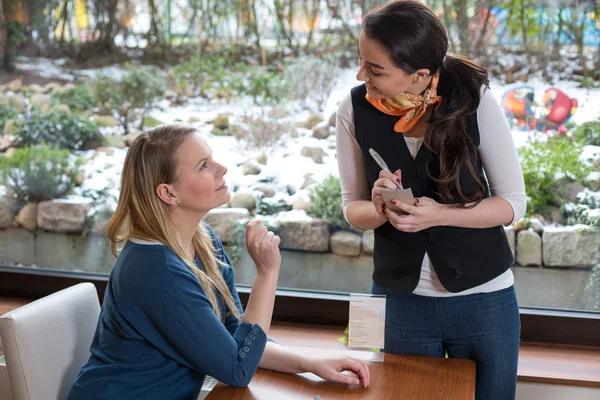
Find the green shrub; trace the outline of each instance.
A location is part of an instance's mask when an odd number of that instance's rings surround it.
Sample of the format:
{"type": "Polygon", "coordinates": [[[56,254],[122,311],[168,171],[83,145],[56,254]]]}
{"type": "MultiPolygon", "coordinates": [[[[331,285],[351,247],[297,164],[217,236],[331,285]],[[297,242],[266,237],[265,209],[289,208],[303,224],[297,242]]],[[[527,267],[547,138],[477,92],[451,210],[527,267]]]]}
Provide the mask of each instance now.
{"type": "Polygon", "coordinates": [[[67,105],[71,111],[78,113],[95,108],[97,104],[93,88],[87,84],[80,84],[75,87],[61,91],[57,91],[52,94],[54,101],[58,103],[67,105]]]}
{"type": "Polygon", "coordinates": [[[600,217],[596,216],[590,215],[590,211],[593,210],[590,206],[583,204],[578,204],[568,203],[563,206],[561,210],[562,214],[565,219],[565,225],[577,225],[579,224],[586,225],[597,228],[600,228],[600,217]]]}
{"type": "Polygon", "coordinates": [[[97,141],[101,136],[97,126],[94,122],[74,116],[70,116],[60,111],[54,110],[44,114],[39,108],[34,108],[24,115],[23,119],[18,121],[17,130],[15,134],[16,142],[22,146],[29,146],[46,143],[59,148],[77,150],[81,149],[84,144],[89,141],[97,141]]]}
{"type": "Polygon", "coordinates": [[[11,157],[0,157],[0,175],[2,183],[6,186],[11,197],[17,200],[37,202],[59,198],[68,193],[75,186],[75,180],[81,165],[81,160],[72,156],[68,150],[51,148],[46,143],[34,146],[17,149],[11,157]]]}
{"type": "Polygon", "coordinates": [[[286,96],[292,100],[299,100],[305,102],[312,109],[316,111],[322,111],[324,108],[339,75],[340,69],[335,62],[322,57],[310,56],[297,59],[288,66],[285,67],[284,74],[285,80],[288,84],[287,89],[286,96]]]}
{"type": "Polygon", "coordinates": [[[536,214],[548,215],[550,206],[559,206],[566,202],[567,196],[563,183],[565,179],[573,181],[583,181],[591,171],[590,167],[579,160],[582,150],[582,145],[568,138],[561,137],[554,139],[550,139],[546,142],[534,142],[519,149],[528,200],[527,215],[536,214]],[[556,179],[563,175],[561,182],[556,179]]]}
{"type": "Polygon", "coordinates": [[[316,185],[310,189],[309,196],[311,203],[308,214],[314,217],[322,219],[328,222],[332,225],[344,229],[348,229],[350,225],[344,220],[342,202],[340,178],[330,175],[322,182],[316,185]]]}
{"type": "Polygon", "coordinates": [[[211,55],[207,54],[201,55],[197,53],[191,56],[187,61],[172,68],[169,74],[171,81],[173,81],[179,95],[183,95],[187,93],[196,96],[209,97],[208,93],[212,87],[226,87],[229,73],[230,56],[227,52],[223,54],[211,55]]]}
{"type": "Polygon", "coordinates": [[[279,102],[285,97],[288,92],[288,85],[282,74],[278,71],[270,71],[258,65],[253,67],[249,67],[245,73],[236,75],[231,84],[232,89],[238,96],[251,96],[255,104],[260,105],[274,104],[279,102]]]}
{"type": "Polygon", "coordinates": [[[19,114],[18,110],[8,105],[0,104],[0,134],[2,134],[6,121],[16,118],[19,114]]]}
{"type": "Polygon", "coordinates": [[[142,122],[145,115],[152,107],[164,94],[166,87],[166,81],[159,72],[150,67],[137,65],[129,63],[126,66],[127,73],[118,80],[106,75],[99,75],[93,84],[94,97],[102,112],[116,112],[119,116],[122,125],[126,132],[129,132],[129,126],[133,121],[135,109],[142,109],[142,122]]]}
{"type": "Polygon", "coordinates": [[[590,121],[586,122],[579,126],[575,127],[573,132],[575,138],[585,145],[589,145],[600,146],[600,120],[596,121],[590,121]]]}

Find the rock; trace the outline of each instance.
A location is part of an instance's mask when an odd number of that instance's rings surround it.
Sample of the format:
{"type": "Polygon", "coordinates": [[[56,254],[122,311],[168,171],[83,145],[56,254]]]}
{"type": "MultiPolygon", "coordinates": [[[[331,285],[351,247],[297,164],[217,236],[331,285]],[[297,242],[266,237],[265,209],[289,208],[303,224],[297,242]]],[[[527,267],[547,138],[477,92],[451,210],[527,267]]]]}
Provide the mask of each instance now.
{"type": "Polygon", "coordinates": [[[0,208],[0,229],[4,229],[9,227],[12,226],[14,220],[16,215],[12,210],[7,207],[4,207],[0,208]]]}
{"type": "Polygon", "coordinates": [[[58,83],[54,82],[49,82],[43,87],[43,91],[47,93],[51,93],[55,91],[61,91],[63,90],[62,86],[58,83]]]}
{"type": "Polygon", "coordinates": [[[17,150],[17,149],[13,147],[9,147],[4,153],[4,156],[9,158],[12,157],[17,150]]]}
{"type": "Polygon", "coordinates": [[[310,208],[311,204],[311,202],[308,196],[303,192],[302,192],[298,194],[293,203],[292,208],[294,210],[302,210],[306,211],[310,208]]]}
{"type": "Polygon", "coordinates": [[[41,85],[37,84],[32,84],[28,86],[30,87],[29,88],[32,93],[39,93],[43,92],[43,89],[41,85]]]}
{"type": "Polygon", "coordinates": [[[525,67],[522,64],[518,63],[516,63],[507,69],[507,72],[513,73],[513,74],[519,71],[525,67]]]}
{"type": "Polygon", "coordinates": [[[233,194],[231,198],[229,203],[231,208],[243,208],[249,211],[251,211],[256,208],[256,199],[254,194],[250,192],[238,192],[233,194]]]}
{"type": "Polygon", "coordinates": [[[336,125],[337,113],[335,112],[330,116],[329,121],[329,126],[332,127],[336,127],[336,125]]]}
{"type": "Polygon", "coordinates": [[[363,233],[362,240],[362,248],[364,253],[367,254],[373,254],[374,250],[374,230],[368,230],[363,233]]]}
{"type": "Polygon", "coordinates": [[[505,80],[507,84],[511,84],[516,82],[516,80],[514,76],[514,73],[510,71],[507,71],[505,75],[505,80]]]}
{"type": "Polygon", "coordinates": [[[147,115],[143,117],[142,123],[142,127],[145,128],[153,128],[163,124],[163,122],[149,115],[147,115]]]}
{"type": "Polygon", "coordinates": [[[131,146],[131,145],[136,138],[141,134],[143,133],[142,131],[134,130],[135,131],[130,131],[125,137],[124,139],[127,146],[131,146]]]}
{"type": "Polygon", "coordinates": [[[38,224],[37,220],[38,208],[38,204],[36,203],[30,202],[21,209],[17,215],[16,220],[17,224],[30,231],[36,231],[38,224]]]}
{"type": "Polygon", "coordinates": [[[513,225],[515,232],[519,232],[524,230],[528,228],[529,226],[529,222],[527,219],[523,218],[519,219],[521,220],[516,221],[513,225]]]}
{"type": "Polygon", "coordinates": [[[72,116],[72,112],[69,107],[68,105],[62,104],[58,104],[60,105],[56,106],[56,110],[70,117],[72,116]]]}
{"type": "Polygon", "coordinates": [[[115,118],[113,116],[107,115],[95,115],[91,117],[92,122],[93,121],[98,125],[102,127],[115,127],[120,125],[119,121],[115,118]]]}
{"type": "Polygon", "coordinates": [[[308,118],[304,125],[307,129],[311,129],[314,127],[318,124],[324,121],[322,116],[319,114],[311,114],[308,118]]]}
{"type": "Polygon", "coordinates": [[[91,207],[91,203],[84,203],[70,202],[58,200],[52,200],[39,203],[37,217],[38,226],[43,229],[54,232],[75,233],[80,233],[84,232],[87,215],[91,207]]]}
{"type": "Polygon", "coordinates": [[[8,97],[8,104],[12,107],[14,108],[21,113],[25,112],[26,104],[26,100],[24,96],[20,94],[14,94],[9,96],[8,97]]]}
{"type": "Polygon", "coordinates": [[[356,256],[360,255],[361,251],[361,246],[362,240],[361,236],[351,232],[343,231],[337,231],[330,237],[331,252],[338,255],[345,256],[356,256]]]}
{"type": "Polygon", "coordinates": [[[281,239],[280,248],[291,250],[298,250],[316,252],[328,252],[329,248],[329,237],[330,239],[329,225],[326,221],[318,219],[307,221],[293,221],[282,223],[279,227],[279,235],[281,239]]]}
{"type": "Polygon", "coordinates": [[[544,266],[555,267],[588,267],[597,264],[600,260],[600,235],[597,230],[585,229],[579,229],[575,227],[545,227],[542,238],[543,260],[544,266]]]}
{"type": "Polygon", "coordinates": [[[266,198],[271,198],[275,196],[275,190],[272,186],[266,185],[260,185],[255,187],[254,186],[254,190],[261,192],[264,196],[266,198]]]}
{"type": "Polygon", "coordinates": [[[329,126],[325,125],[326,126],[319,126],[314,129],[312,133],[312,137],[319,139],[324,139],[328,138],[331,134],[329,126]]]}
{"type": "Polygon", "coordinates": [[[216,119],[212,122],[214,126],[220,129],[224,130],[228,128],[229,126],[229,114],[225,113],[221,114],[219,114],[216,119]]]}
{"type": "Polygon", "coordinates": [[[164,96],[165,98],[169,99],[173,99],[177,97],[177,93],[175,91],[171,90],[166,90],[164,96]]]}
{"type": "Polygon", "coordinates": [[[95,149],[97,153],[105,153],[109,155],[112,155],[114,152],[115,151],[111,148],[102,146],[95,149]]]}
{"type": "Polygon", "coordinates": [[[546,222],[545,217],[540,214],[532,214],[531,217],[532,221],[534,219],[536,219],[543,224],[547,223],[546,222]]]}
{"type": "Polygon", "coordinates": [[[2,134],[5,136],[10,136],[15,134],[17,130],[16,127],[16,122],[12,119],[8,119],[10,120],[5,121],[2,134]]]}
{"type": "Polygon", "coordinates": [[[267,163],[267,156],[263,153],[262,153],[255,157],[255,159],[258,163],[262,165],[266,165],[267,163]]]}
{"type": "Polygon", "coordinates": [[[541,235],[543,233],[544,227],[543,223],[539,220],[536,218],[531,218],[530,221],[530,228],[534,230],[537,234],[541,235]]]}
{"type": "Polygon", "coordinates": [[[248,131],[238,125],[235,125],[231,124],[227,130],[226,134],[230,136],[232,136],[238,139],[243,139],[247,137],[248,135],[248,131]]]}
{"type": "Polygon", "coordinates": [[[303,183],[300,188],[302,190],[307,188],[312,185],[318,183],[313,178],[309,176],[310,177],[306,177],[303,183]]]}
{"type": "Polygon", "coordinates": [[[600,158],[599,158],[595,160],[593,164],[596,169],[600,170],[600,158]]]}
{"type": "Polygon", "coordinates": [[[286,185],[285,189],[290,196],[292,196],[297,193],[297,188],[293,185],[290,184],[286,185]]]}
{"type": "Polygon", "coordinates": [[[73,83],[69,82],[70,83],[65,84],[63,88],[62,89],[66,91],[67,90],[75,89],[78,86],[73,83]]]}
{"type": "Polygon", "coordinates": [[[79,171],[81,172],[78,172],[74,179],[75,184],[77,187],[81,186],[85,178],[85,174],[84,171],[79,171]]]}
{"type": "Polygon", "coordinates": [[[212,135],[219,136],[229,136],[227,132],[220,128],[216,127],[215,126],[211,132],[212,135]]]}
{"type": "Polygon", "coordinates": [[[193,116],[188,119],[188,123],[195,123],[203,121],[200,118],[194,117],[193,116]]]}
{"type": "Polygon", "coordinates": [[[16,146],[16,143],[12,141],[11,137],[7,135],[4,135],[0,140],[0,152],[2,152],[8,150],[8,149],[16,146]]]}
{"type": "Polygon", "coordinates": [[[306,146],[301,149],[301,155],[307,157],[311,158],[316,164],[323,164],[323,157],[326,153],[324,151],[321,147],[310,146],[306,146]]]}
{"type": "Polygon", "coordinates": [[[261,173],[261,169],[257,161],[252,159],[246,161],[243,166],[243,172],[244,176],[251,175],[257,175],[261,173]]]}
{"type": "Polygon", "coordinates": [[[569,201],[574,203],[578,201],[577,196],[580,192],[584,190],[584,187],[582,183],[578,182],[569,182],[564,184],[564,187],[569,201]]]}
{"type": "Polygon", "coordinates": [[[533,265],[538,266],[542,266],[542,237],[531,228],[527,230],[520,231],[517,236],[517,263],[522,266],[533,265]]]}
{"type": "Polygon", "coordinates": [[[23,86],[23,80],[21,79],[16,79],[8,83],[7,89],[10,91],[15,92],[17,92],[21,90],[23,86]]]}
{"type": "Polygon", "coordinates": [[[504,227],[505,232],[507,236],[508,241],[513,257],[515,256],[516,237],[515,230],[513,226],[508,226],[510,227],[504,227]]]}
{"type": "Polygon", "coordinates": [[[559,207],[550,207],[551,220],[552,222],[560,225],[564,225],[564,218],[561,212],[559,207]]]}
{"type": "Polygon", "coordinates": [[[121,135],[110,135],[108,136],[104,136],[103,139],[103,146],[110,147],[112,147],[122,149],[126,147],[126,143],[125,138],[121,135]]]}
{"type": "Polygon", "coordinates": [[[233,244],[235,240],[236,221],[248,219],[250,215],[248,210],[244,208],[216,208],[208,212],[204,218],[203,221],[209,225],[224,244],[233,244]]]}
{"type": "Polygon", "coordinates": [[[33,106],[41,108],[44,106],[49,106],[52,100],[50,95],[45,94],[41,93],[37,93],[37,94],[32,95],[30,99],[30,104],[33,106]]]}

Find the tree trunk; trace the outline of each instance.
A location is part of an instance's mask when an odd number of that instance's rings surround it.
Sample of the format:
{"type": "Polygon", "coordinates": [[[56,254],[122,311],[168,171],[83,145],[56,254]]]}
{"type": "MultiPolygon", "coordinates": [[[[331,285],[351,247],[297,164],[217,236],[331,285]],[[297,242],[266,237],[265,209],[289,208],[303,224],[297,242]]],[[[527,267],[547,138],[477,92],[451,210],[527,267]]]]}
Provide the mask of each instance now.
{"type": "Polygon", "coordinates": [[[461,53],[465,56],[469,55],[470,48],[469,43],[469,20],[467,14],[467,0],[455,0],[455,9],[457,16],[457,21],[459,36],[460,44],[460,49],[461,53]]]}
{"type": "Polygon", "coordinates": [[[8,61],[7,52],[8,48],[7,43],[7,37],[6,20],[4,14],[2,0],[0,0],[0,68],[8,68],[7,61],[8,61]]]}

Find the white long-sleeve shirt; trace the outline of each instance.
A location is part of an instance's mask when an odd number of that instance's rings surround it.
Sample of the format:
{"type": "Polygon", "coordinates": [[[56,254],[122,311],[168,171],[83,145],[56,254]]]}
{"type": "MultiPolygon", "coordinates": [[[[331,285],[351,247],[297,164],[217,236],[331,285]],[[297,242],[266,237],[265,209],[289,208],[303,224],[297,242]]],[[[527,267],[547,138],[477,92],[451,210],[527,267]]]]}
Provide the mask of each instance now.
{"type": "MultiPolygon", "coordinates": [[[[522,170],[510,128],[503,111],[489,90],[483,87],[481,99],[477,112],[477,116],[480,138],[479,153],[492,195],[503,198],[511,204],[513,211],[513,222],[522,218],[526,209],[526,196],[522,170]]],[[[371,194],[364,168],[363,157],[355,136],[354,115],[351,96],[349,92],[340,103],[337,114],[336,130],[337,156],[341,182],[344,214],[347,221],[347,208],[352,201],[369,200],[371,194]]],[[[427,254],[424,255],[419,283],[413,293],[418,295],[444,297],[496,291],[509,287],[514,284],[514,276],[510,269],[494,279],[479,286],[457,293],[451,293],[443,288],[432,266],[427,254]]],[[[405,140],[413,157],[415,157],[424,139],[404,136],[405,140]]]]}

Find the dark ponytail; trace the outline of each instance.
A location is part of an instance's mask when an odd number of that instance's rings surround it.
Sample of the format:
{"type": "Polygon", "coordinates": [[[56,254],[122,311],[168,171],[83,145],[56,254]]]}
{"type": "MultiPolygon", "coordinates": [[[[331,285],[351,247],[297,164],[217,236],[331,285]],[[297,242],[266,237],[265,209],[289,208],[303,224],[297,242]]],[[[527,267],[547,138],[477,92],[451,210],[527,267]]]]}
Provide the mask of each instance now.
{"type": "Polygon", "coordinates": [[[440,75],[437,91],[442,98],[441,104],[432,114],[428,121],[429,125],[425,138],[424,145],[439,157],[439,172],[434,175],[429,171],[431,179],[438,183],[438,193],[441,203],[461,205],[468,203],[479,203],[485,196],[485,188],[481,181],[481,175],[475,167],[478,153],[468,131],[467,123],[479,105],[482,87],[490,85],[487,71],[473,62],[463,57],[448,55],[448,39],[446,30],[440,19],[425,5],[415,0],[401,0],[389,3],[367,14],[363,22],[363,31],[370,38],[378,41],[388,49],[395,66],[410,75],[420,69],[428,69],[432,75],[439,71],[440,75]],[[463,193],[460,183],[461,166],[465,166],[471,178],[477,185],[477,192],[469,197],[463,193]]]}

